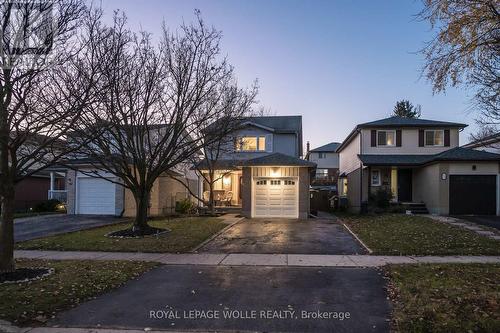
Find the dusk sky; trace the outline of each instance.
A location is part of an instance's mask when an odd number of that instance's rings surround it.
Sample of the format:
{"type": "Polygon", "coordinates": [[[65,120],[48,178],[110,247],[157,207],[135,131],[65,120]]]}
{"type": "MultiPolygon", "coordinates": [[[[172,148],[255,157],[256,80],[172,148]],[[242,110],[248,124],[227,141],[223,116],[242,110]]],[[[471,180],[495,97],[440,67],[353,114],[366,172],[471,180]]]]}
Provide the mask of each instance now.
{"type": "Polygon", "coordinates": [[[461,144],[467,143],[469,133],[477,128],[474,124],[475,114],[470,112],[469,96],[466,91],[450,88],[447,93],[433,96],[431,86],[419,73],[424,58],[416,53],[433,34],[427,22],[420,22],[413,17],[421,10],[421,2],[412,0],[360,1],[334,0],[327,1],[231,0],[145,0],[102,0],[103,7],[109,15],[113,9],[122,9],[126,13],[133,28],[140,27],[155,34],[159,34],[163,19],[170,28],[175,29],[182,21],[189,22],[194,19],[194,9],[200,9],[205,22],[223,32],[222,48],[235,68],[240,85],[249,86],[255,79],[259,80],[260,90],[258,103],[276,115],[303,115],[304,144],[309,140],[313,148],[335,140],[341,142],[356,124],[371,121],[389,116],[397,99],[408,99],[414,104],[422,104],[422,118],[466,123],[471,125],[461,134],[461,144]]]}

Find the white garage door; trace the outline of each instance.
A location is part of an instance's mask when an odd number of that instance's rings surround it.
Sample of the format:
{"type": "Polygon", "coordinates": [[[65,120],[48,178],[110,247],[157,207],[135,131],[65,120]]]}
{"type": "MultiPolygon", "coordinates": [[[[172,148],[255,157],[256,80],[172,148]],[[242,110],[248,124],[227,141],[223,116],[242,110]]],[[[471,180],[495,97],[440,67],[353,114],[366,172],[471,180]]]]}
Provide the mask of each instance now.
{"type": "Polygon", "coordinates": [[[84,177],[78,178],[77,187],[77,201],[76,205],[77,209],[76,214],[82,214],[111,215],[115,215],[115,184],[103,179],[95,178],[84,177]]]}
{"type": "Polygon", "coordinates": [[[298,178],[278,178],[276,179],[255,179],[253,184],[254,188],[254,197],[252,201],[254,204],[254,217],[279,217],[298,218],[298,178]]]}

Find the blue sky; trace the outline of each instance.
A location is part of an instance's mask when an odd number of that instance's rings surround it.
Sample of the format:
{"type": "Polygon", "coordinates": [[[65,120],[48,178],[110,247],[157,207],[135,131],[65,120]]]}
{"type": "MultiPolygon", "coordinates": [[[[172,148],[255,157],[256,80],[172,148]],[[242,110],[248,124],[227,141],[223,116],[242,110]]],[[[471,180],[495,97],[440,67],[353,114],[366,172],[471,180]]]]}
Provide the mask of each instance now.
{"type": "Polygon", "coordinates": [[[433,36],[428,23],[417,21],[414,16],[421,10],[421,1],[411,0],[350,1],[346,0],[250,0],[102,0],[103,7],[109,15],[114,8],[125,11],[133,28],[140,27],[155,34],[160,32],[162,20],[174,30],[183,21],[188,22],[194,20],[194,9],[200,9],[205,21],[223,32],[222,48],[235,68],[240,85],[247,86],[258,78],[260,87],[259,104],[277,115],[303,115],[304,143],[310,141],[312,147],[343,140],[356,124],[389,116],[397,99],[408,99],[414,104],[422,104],[422,118],[461,122],[471,124],[461,135],[461,144],[467,143],[469,132],[476,130],[467,91],[451,88],[445,94],[433,95],[431,85],[419,74],[424,58],[416,52],[433,36]]]}

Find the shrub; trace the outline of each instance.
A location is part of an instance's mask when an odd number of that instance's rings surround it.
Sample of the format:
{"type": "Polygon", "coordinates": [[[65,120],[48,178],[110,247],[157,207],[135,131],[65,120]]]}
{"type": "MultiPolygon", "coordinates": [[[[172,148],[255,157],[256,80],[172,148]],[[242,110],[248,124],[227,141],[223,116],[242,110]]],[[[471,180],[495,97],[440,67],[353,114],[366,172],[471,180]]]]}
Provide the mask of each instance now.
{"type": "Polygon", "coordinates": [[[37,204],[33,207],[33,211],[36,212],[56,212],[58,209],[58,205],[62,203],[58,200],[54,199],[50,199],[50,200],[43,201],[37,204]]]}
{"type": "Polygon", "coordinates": [[[392,199],[392,193],[389,189],[379,188],[371,197],[372,201],[375,206],[375,207],[384,209],[388,208],[390,204],[390,200],[392,199]]]}
{"type": "Polygon", "coordinates": [[[190,212],[194,209],[195,205],[194,204],[190,199],[186,198],[176,202],[175,211],[178,213],[182,214],[186,214],[190,212]]]}

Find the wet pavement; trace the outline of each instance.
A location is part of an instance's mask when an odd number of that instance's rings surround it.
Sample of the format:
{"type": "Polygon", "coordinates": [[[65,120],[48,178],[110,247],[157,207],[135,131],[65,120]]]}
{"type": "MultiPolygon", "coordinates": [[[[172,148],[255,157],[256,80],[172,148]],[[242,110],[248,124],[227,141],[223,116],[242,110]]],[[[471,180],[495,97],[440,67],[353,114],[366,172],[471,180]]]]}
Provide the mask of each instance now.
{"type": "Polygon", "coordinates": [[[269,253],[292,254],[367,254],[366,249],[339,223],[331,219],[313,219],[301,220],[272,218],[274,219],[246,219],[236,224],[198,250],[198,252],[213,253],[269,253]]]}
{"type": "Polygon", "coordinates": [[[161,266],[118,289],[60,314],[48,325],[59,325],[73,327],[115,327],[190,330],[233,330],[277,332],[388,332],[391,307],[385,291],[385,280],[380,271],[374,268],[335,268],[317,267],[301,268],[271,267],[161,266]]]}

